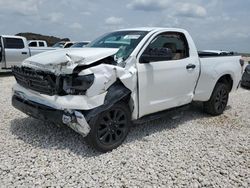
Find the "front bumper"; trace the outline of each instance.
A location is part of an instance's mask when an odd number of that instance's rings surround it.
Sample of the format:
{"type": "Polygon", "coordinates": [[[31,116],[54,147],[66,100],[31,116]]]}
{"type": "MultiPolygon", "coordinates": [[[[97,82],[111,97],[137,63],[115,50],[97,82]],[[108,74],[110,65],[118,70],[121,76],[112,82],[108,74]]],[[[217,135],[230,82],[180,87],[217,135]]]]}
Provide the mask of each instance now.
{"type": "Polygon", "coordinates": [[[52,122],[59,125],[63,124],[62,118],[64,113],[62,110],[57,110],[48,106],[43,105],[35,102],[24,99],[15,95],[13,95],[12,98],[12,105],[17,109],[28,115],[40,120],[45,121],[52,122]]]}
{"type": "Polygon", "coordinates": [[[28,100],[16,95],[12,95],[12,105],[17,109],[30,116],[40,120],[54,123],[58,125],[67,125],[74,130],[80,134],[84,137],[87,136],[90,131],[90,127],[87,122],[85,118],[81,112],[73,110],[67,111],[60,110],[44,105],[28,100]]]}
{"type": "Polygon", "coordinates": [[[73,109],[84,110],[90,110],[97,107],[101,106],[104,102],[105,97],[107,93],[107,92],[102,93],[102,94],[91,97],[89,97],[85,95],[69,95],[61,96],[55,95],[51,96],[43,94],[41,94],[38,92],[25,88],[18,84],[13,85],[13,95],[16,95],[21,97],[22,98],[27,99],[36,103],[45,105],[46,106],[56,109],[61,110],[73,109]]]}

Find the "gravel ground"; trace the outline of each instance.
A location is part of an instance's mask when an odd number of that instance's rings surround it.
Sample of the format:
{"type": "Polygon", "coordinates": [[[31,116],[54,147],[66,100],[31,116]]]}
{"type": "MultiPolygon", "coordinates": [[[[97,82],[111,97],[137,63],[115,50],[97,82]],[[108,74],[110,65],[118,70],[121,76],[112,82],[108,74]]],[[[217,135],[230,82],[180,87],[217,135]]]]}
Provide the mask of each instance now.
{"type": "Polygon", "coordinates": [[[191,107],[169,113],[166,118],[133,127],[125,143],[117,149],[109,153],[103,154],[96,152],[87,146],[81,136],[66,127],[59,128],[50,124],[41,122],[27,116],[13,108],[10,101],[11,87],[15,82],[12,76],[1,76],[0,81],[0,102],[1,106],[0,119],[0,187],[44,187],[48,186],[69,187],[193,187],[250,187],[250,91],[240,89],[235,93],[231,94],[229,105],[225,113],[218,117],[213,117],[203,114],[198,104],[191,107]]]}

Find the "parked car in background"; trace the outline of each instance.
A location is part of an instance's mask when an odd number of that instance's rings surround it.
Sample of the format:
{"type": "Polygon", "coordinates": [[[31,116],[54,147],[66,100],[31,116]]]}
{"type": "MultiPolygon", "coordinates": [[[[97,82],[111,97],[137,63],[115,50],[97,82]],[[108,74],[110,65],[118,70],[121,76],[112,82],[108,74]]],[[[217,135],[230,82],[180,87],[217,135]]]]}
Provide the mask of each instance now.
{"type": "Polygon", "coordinates": [[[80,42],[76,42],[70,47],[73,48],[81,48],[85,46],[91,42],[89,41],[84,41],[80,42]]]}
{"type": "Polygon", "coordinates": [[[65,41],[61,41],[57,43],[52,46],[54,48],[70,48],[74,43],[75,42],[65,41]]]}
{"type": "Polygon", "coordinates": [[[48,47],[47,42],[43,40],[29,40],[28,43],[29,47],[48,47]]]}
{"type": "Polygon", "coordinates": [[[16,65],[20,65],[25,59],[36,54],[51,50],[55,50],[55,48],[41,47],[37,48],[33,48],[28,46],[28,42],[26,38],[18,36],[15,36],[4,35],[0,36],[0,70],[3,69],[10,69],[12,65],[13,66],[16,65]]]}
{"type": "Polygon", "coordinates": [[[250,88],[250,64],[246,66],[244,73],[242,77],[242,79],[241,86],[246,88],[250,88]]]}
{"type": "Polygon", "coordinates": [[[165,110],[186,105],[194,101],[203,102],[205,112],[214,115],[221,115],[226,108],[230,92],[238,88],[242,75],[241,56],[199,57],[195,44],[189,33],[183,29],[163,28],[136,28],[115,31],[104,35],[93,41],[85,48],[58,50],[44,53],[30,58],[24,61],[21,67],[13,67],[13,73],[17,82],[13,88],[12,104],[16,108],[33,117],[58,124],[67,125],[87,139],[87,143],[96,149],[103,152],[109,151],[119,146],[126,138],[132,121],[147,121],[159,116],[165,110]]]}

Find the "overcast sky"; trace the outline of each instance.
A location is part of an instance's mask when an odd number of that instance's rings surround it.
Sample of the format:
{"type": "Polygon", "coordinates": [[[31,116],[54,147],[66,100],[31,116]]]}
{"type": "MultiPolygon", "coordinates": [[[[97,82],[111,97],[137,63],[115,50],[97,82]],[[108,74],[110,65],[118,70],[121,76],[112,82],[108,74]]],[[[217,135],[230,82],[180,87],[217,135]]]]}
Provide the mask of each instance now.
{"type": "Polygon", "coordinates": [[[21,32],[33,32],[41,34],[58,36],[59,38],[68,37],[72,40],[92,40],[101,34],[117,29],[126,28],[148,26],[173,27],[179,27],[188,30],[193,37],[199,49],[215,49],[230,50],[242,52],[250,52],[250,10],[250,0],[188,0],[190,1],[177,0],[87,0],[0,0],[0,34],[15,34],[21,32]]]}

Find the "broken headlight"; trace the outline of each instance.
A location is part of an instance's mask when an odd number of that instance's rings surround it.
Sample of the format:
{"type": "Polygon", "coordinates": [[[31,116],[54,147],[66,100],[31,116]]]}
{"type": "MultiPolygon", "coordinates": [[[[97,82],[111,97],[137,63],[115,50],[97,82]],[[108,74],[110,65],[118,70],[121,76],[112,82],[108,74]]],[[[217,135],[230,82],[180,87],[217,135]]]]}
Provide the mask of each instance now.
{"type": "Polygon", "coordinates": [[[90,88],[92,85],[94,81],[94,74],[86,75],[82,76],[78,76],[77,74],[75,75],[67,76],[64,80],[63,87],[64,91],[68,94],[76,94],[81,95],[85,94],[86,90],[90,88]]]}

